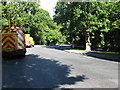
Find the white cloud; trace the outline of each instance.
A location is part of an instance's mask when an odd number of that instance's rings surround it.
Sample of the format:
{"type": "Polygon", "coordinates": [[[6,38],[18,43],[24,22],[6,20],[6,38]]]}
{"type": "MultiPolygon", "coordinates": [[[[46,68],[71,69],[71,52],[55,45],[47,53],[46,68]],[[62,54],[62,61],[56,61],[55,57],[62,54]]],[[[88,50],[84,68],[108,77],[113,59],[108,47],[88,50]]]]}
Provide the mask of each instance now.
{"type": "Polygon", "coordinates": [[[48,11],[51,17],[54,15],[54,8],[56,4],[56,2],[59,0],[40,0],[40,6],[41,4],[40,8],[41,8],[48,11]]]}

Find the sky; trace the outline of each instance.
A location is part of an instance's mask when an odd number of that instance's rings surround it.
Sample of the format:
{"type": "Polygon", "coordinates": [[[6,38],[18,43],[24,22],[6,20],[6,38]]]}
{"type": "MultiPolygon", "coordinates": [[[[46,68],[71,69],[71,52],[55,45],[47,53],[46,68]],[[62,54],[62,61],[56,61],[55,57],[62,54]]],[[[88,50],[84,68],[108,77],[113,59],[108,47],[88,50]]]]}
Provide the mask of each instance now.
{"type": "Polygon", "coordinates": [[[49,12],[51,19],[53,17],[54,13],[54,8],[58,0],[40,0],[40,4],[41,6],[39,7],[49,12]]]}

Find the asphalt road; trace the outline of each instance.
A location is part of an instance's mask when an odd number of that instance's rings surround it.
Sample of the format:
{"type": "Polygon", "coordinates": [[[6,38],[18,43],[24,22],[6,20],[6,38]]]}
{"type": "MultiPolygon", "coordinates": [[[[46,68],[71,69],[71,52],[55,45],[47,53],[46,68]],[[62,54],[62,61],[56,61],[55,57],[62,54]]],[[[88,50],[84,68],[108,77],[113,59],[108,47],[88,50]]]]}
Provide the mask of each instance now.
{"type": "Polygon", "coordinates": [[[118,88],[118,62],[116,62],[100,59],[95,58],[71,53],[65,52],[61,50],[57,50],[52,48],[48,48],[37,46],[39,47],[27,48],[27,50],[26,57],[24,58],[19,57],[10,59],[6,59],[8,58],[2,60],[2,78],[3,76],[2,80],[3,88],[118,88]]]}

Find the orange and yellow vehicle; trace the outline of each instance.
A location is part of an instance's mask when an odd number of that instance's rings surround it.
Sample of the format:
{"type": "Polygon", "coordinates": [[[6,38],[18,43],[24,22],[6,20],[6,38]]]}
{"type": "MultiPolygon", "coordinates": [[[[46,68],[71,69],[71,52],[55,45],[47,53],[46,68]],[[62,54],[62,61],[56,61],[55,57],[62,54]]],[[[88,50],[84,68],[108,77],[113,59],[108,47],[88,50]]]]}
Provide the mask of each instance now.
{"type": "Polygon", "coordinates": [[[24,34],[25,38],[25,42],[27,47],[34,47],[34,43],[35,45],[33,38],[29,36],[31,35],[29,34],[24,34]]]}
{"type": "Polygon", "coordinates": [[[26,50],[25,40],[24,33],[23,29],[20,27],[13,26],[9,27],[8,26],[4,26],[1,31],[2,38],[1,36],[2,44],[2,54],[3,56],[10,55],[8,56],[16,55],[20,55],[25,56],[26,50]]]}

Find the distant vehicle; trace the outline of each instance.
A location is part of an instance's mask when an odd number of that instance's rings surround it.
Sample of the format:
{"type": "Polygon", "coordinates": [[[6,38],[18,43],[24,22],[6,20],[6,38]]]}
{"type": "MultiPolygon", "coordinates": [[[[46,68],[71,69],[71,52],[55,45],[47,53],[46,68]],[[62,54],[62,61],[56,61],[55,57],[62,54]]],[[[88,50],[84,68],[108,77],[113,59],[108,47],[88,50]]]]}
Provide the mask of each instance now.
{"type": "Polygon", "coordinates": [[[33,38],[29,36],[31,35],[29,34],[24,34],[25,38],[25,42],[27,47],[34,47],[34,43],[35,45],[33,38]]]}
{"type": "Polygon", "coordinates": [[[15,55],[19,55],[17,54],[24,56],[25,56],[26,50],[25,40],[23,30],[21,27],[13,26],[12,27],[4,26],[1,31],[1,35],[2,35],[0,39],[2,40],[2,55],[4,56],[9,55],[10,56],[15,55]]]}

